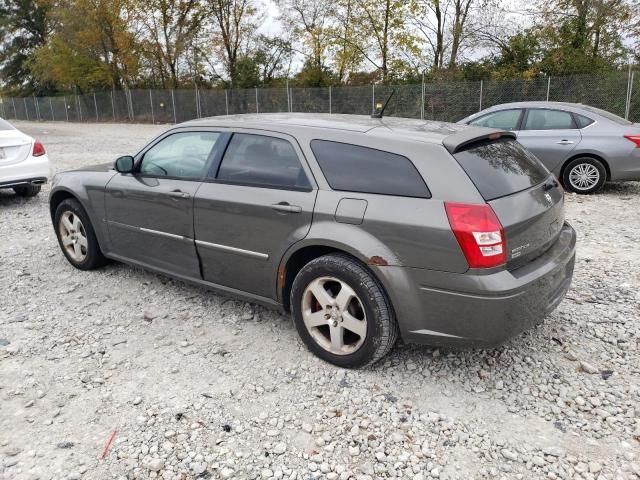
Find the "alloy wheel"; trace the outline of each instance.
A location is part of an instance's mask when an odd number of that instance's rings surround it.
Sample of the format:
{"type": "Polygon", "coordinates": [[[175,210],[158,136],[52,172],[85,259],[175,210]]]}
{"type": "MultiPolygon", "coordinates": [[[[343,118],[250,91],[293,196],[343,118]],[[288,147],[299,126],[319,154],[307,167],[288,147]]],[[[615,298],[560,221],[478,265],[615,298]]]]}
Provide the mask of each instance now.
{"type": "Polygon", "coordinates": [[[63,247],[70,258],[77,262],[82,262],[86,259],[88,252],[88,243],[86,231],[79,217],[73,212],[69,211],[65,211],[60,218],[59,225],[59,232],[63,247]]]}
{"type": "Polygon", "coordinates": [[[367,320],[365,311],[362,303],[353,289],[346,283],[334,277],[321,277],[312,281],[306,288],[302,297],[302,315],[305,326],[311,336],[317,344],[327,351],[335,355],[345,355],[352,354],[360,348],[364,342],[367,332],[367,320]]]}
{"type": "Polygon", "coordinates": [[[589,163],[581,163],[574,166],[569,173],[569,182],[573,188],[580,191],[584,191],[592,189],[600,180],[600,172],[595,166],[589,163]]]}

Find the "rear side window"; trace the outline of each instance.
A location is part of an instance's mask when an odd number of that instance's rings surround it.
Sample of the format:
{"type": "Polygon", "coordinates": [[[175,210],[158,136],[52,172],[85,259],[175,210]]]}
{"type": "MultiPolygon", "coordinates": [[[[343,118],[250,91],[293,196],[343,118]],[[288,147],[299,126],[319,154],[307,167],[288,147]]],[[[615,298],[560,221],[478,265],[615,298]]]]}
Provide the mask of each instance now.
{"type": "Polygon", "coordinates": [[[261,187],[309,190],[311,186],[294,148],[290,142],[281,138],[260,135],[235,133],[228,146],[218,172],[217,179],[223,181],[240,184],[261,187]]]}
{"type": "Polygon", "coordinates": [[[576,129],[572,115],[568,112],[556,110],[540,109],[531,109],[528,112],[524,128],[526,130],[543,130],[566,129],[576,129]]]}
{"type": "Polygon", "coordinates": [[[15,129],[10,123],[5,120],[0,118],[0,131],[7,130],[13,130],[15,129]]]}
{"type": "Polygon", "coordinates": [[[623,125],[632,125],[632,122],[610,112],[600,109],[586,105],[580,105],[580,108],[588,112],[592,112],[618,124],[623,125]]]}
{"type": "Polygon", "coordinates": [[[311,147],[327,181],[333,190],[424,198],[430,198],[430,193],[424,181],[411,161],[406,157],[392,153],[370,148],[337,142],[321,140],[312,140],[311,147]]]}
{"type": "Polygon", "coordinates": [[[574,114],[576,121],[578,125],[578,128],[583,128],[594,123],[594,120],[585,116],[578,114],[574,114]]]}
{"type": "Polygon", "coordinates": [[[500,139],[496,141],[488,140],[472,144],[469,148],[455,153],[454,156],[476,186],[483,197],[487,201],[519,192],[543,182],[549,175],[548,171],[537,158],[527,151],[516,141],[509,139],[500,139]]]}

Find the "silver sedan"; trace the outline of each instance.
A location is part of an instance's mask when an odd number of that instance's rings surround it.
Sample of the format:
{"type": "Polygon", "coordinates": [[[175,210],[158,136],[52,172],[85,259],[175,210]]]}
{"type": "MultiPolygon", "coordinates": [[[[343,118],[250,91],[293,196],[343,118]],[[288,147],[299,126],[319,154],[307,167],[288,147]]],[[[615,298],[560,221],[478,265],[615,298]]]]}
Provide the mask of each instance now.
{"type": "Polygon", "coordinates": [[[519,102],[498,105],[485,109],[458,122],[471,125],[510,130],[516,132],[518,141],[541,160],[562,182],[565,188],[576,193],[591,193],[600,189],[606,181],[640,181],[640,124],[635,124],[607,111],[581,104],[554,102],[519,102]]]}

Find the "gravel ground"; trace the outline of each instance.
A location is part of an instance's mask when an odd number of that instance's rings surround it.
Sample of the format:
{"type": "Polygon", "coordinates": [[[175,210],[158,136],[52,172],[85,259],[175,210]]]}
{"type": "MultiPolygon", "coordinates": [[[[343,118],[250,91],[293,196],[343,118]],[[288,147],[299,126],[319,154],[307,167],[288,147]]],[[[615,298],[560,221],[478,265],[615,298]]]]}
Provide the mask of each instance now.
{"type": "MultiPolygon", "coordinates": [[[[495,350],[452,351],[400,344],[385,360],[364,371],[345,371],[318,360],[304,349],[289,318],[272,311],[229,299],[174,280],[115,263],[93,273],[74,270],[58,250],[47,209],[47,190],[35,199],[24,200],[2,191],[0,204],[0,479],[216,478],[335,479],[407,478],[412,479],[628,479],[640,477],[640,254],[640,183],[607,185],[602,193],[584,198],[567,194],[568,217],[580,234],[574,285],[562,305],[540,326],[495,350]],[[116,433],[105,459],[99,458],[112,431],[116,433]]],[[[146,125],[17,124],[45,143],[56,171],[110,160],[135,150],[166,127],[146,125]]]]}

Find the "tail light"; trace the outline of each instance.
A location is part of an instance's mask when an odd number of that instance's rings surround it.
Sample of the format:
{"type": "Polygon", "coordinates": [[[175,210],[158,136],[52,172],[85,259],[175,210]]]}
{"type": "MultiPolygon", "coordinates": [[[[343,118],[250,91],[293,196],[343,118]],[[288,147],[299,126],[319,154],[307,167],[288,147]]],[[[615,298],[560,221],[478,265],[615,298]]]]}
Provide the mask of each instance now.
{"type": "Polygon", "coordinates": [[[445,210],[453,232],[463,252],[468,263],[471,268],[489,268],[498,266],[506,263],[506,244],[503,227],[492,208],[486,204],[468,204],[445,202],[445,210]]]}
{"type": "Polygon", "coordinates": [[[636,145],[636,148],[640,148],[640,135],[624,135],[624,137],[632,142],[636,145]]]}
{"type": "Polygon", "coordinates": [[[36,157],[44,155],[46,152],[44,147],[42,144],[39,140],[35,140],[34,144],[33,145],[32,156],[36,157]]]}

